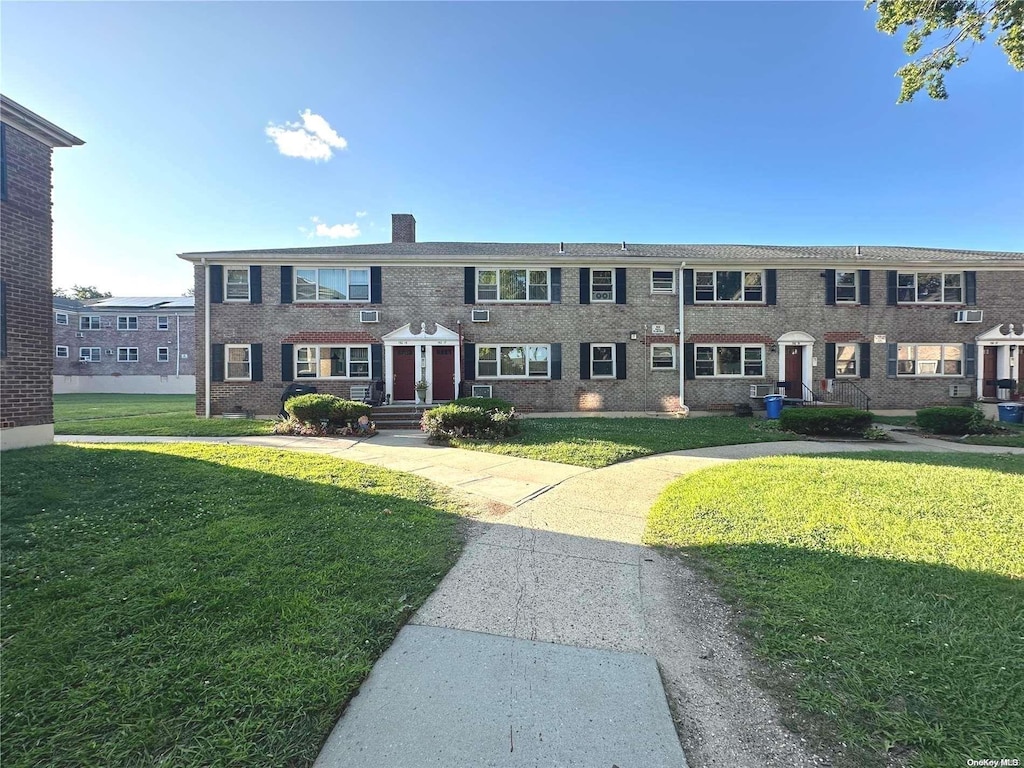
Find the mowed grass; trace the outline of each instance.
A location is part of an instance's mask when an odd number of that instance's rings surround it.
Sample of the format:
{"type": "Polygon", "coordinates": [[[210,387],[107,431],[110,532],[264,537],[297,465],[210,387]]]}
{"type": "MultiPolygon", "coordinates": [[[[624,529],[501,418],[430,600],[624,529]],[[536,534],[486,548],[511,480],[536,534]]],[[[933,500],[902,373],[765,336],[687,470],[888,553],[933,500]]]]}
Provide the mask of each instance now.
{"type": "Polygon", "coordinates": [[[5,766],[78,765],[309,766],[345,704],[411,612],[422,604],[460,552],[455,504],[432,486],[416,477],[323,457],[252,448],[179,444],[136,446],[57,446],[4,453],[2,481],[2,674],[0,706],[5,766]]]}
{"type": "Polygon", "coordinates": [[[522,434],[499,442],[493,442],[461,439],[450,442],[453,446],[499,454],[595,468],[638,457],[678,450],[734,444],[801,439],[801,437],[780,431],[774,422],[759,419],[718,416],[686,419],[630,418],[538,418],[522,419],[522,434]]]}
{"type": "Polygon", "coordinates": [[[188,395],[64,394],[54,396],[55,433],[66,435],[181,436],[231,436],[272,434],[272,421],[252,420],[200,419],[195,416],[195,396],[188,395]]]}
{"type": "Polygon", "coordinates": [[[773,681],[836,738],[848,744],[846,765],[883,766],[894,757],[918,767],[965,765],[968,758],[1024,756],[1024,471],[1024,456],[874,452],[828,457],[779,457],[738,462],[698,472],[670,485],[652,509],[645,538],[649,544],[682,549],[707,566],[728,597],[742,606],[753,642],[775,673],[773,681]]]}

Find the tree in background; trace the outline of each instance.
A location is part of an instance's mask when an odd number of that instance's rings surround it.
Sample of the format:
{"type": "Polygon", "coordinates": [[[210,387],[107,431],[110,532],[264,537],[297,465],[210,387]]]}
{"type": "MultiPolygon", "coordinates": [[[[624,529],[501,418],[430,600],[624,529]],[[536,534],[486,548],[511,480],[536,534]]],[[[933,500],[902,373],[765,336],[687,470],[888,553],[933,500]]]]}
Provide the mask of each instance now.
{"type": "Polygon", "coordinates": [[[903,46],[908,56],[918,56],[929,36],[941,31],[946,33],[945,42],[926,54],[906,64],[895,73],[902,78],[902,87],[897,103],[909,102],[923,89],[934,99],[944,99],[948,97],[944,81],[945,72],[968,61],[964,48],[983,41],[991,34],[997,34],[995,42],[1007,55],[1010,65],[1019,70],[1024,70],[1024,0],[867,0],[866,7],[877,6],[879,16],[876,28],[892,36],[903,27],[911,27],[903,46]]]}
{"type": "Polygon", "coordinates": [[[76,284],[70,289],[57,288],[53,289],[53,296],[68,299],[83,300],[110,298],[113,296],[110,292],[101,292],[94,286],[82,286],[76,284]]]}

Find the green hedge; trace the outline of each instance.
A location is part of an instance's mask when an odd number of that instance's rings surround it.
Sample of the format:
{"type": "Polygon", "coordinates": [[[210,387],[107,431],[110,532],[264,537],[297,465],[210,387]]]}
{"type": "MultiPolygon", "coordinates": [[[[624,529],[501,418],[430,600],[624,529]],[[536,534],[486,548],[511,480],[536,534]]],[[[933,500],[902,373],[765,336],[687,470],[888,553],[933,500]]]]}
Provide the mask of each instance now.
{"type": "Polygon", "coordinates": [[[962,407],[950,406],[925,408],[917,411],[915,420],[918,427],[925,431],[937,434],[959,435],[984,433],[990,430],[981,411],[970,407],[962,407]]]}
{"type": "Polygon", "coordinates": [[[286,401],[284,407],[286,412],[298,421],[309,424],[319,424],[325,421],[334,426],[345,426],[358,420],[361,415],[369,416],[371,412],[371,407],[358,401],[346,400],[330,394],[307,394],[294,397],[286,401]]]}
{"type": "Polygon", "coordinates": [[[780,413],[779,424],[781,429],[801,434],[816,436],[862,436],[871,425],[874,416],[871,412],[849,408],[805,407],[786,408],[780,413]]]}
{"type": "Polygon", "coordinates": [[[520,426],[514,410],[489,410],[479,407],[458,404],[453,402],[424,412],[421,422],[421,429],[429,434],[432,439],[447,440],[454,438],[500,439],[520,433],[520,426]]]}
{"type": "Polygon", "coordinates": [[[488,411],[497,410],[508,412],[514,409],[513,403],[500,398],[464,397],[451,401],[451,404],[481,408],[488,411]]]}

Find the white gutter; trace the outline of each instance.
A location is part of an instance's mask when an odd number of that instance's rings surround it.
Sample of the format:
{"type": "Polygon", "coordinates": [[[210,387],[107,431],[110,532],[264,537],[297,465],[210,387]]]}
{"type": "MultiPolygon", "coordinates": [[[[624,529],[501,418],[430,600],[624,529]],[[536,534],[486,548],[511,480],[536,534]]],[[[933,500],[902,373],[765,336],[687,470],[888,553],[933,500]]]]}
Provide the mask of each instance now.
{"type": "Polygon", "coordinates": [[[210,267],[204,256],[201,261],[205,269],[204,312],[205,337],[204,348],[205,406],[204,410],[205,418],[209,419],[211,415],[211,394],[210,390],[212,381],[211,366],[211,337],[210,318],[211,314],[210,299],[210,267]]]}
{"type": "Polygon", "coordinates": [[[679,335],[678,350],[679,378],[679,410],[684,411],[687,409],[685,405],[685,373],[684,350],[685,327],[684,322],[684,270],[686,263],[685,261],[680,263],[678,284],[679,320],[679,335]]]}
{"type": "Polygon", "coordinates": [[[180,315],[175,313],[176,327],[176,378],[180,378],[180,362],[181,358],[180,349],[180,315]]]}

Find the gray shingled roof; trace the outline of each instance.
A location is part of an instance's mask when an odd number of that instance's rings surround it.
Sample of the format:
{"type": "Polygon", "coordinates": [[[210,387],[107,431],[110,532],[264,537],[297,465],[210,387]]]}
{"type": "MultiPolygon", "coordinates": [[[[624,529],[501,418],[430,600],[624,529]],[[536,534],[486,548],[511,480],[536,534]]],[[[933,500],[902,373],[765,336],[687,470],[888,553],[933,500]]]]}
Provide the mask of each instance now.
{"type": "Polygon", "coordinates": [[[113,297],[90,301],[88,304],[89,308],[104,309],[194,309],[195,302],[194,297],[174,296],[176,297],[113,297]]]}

